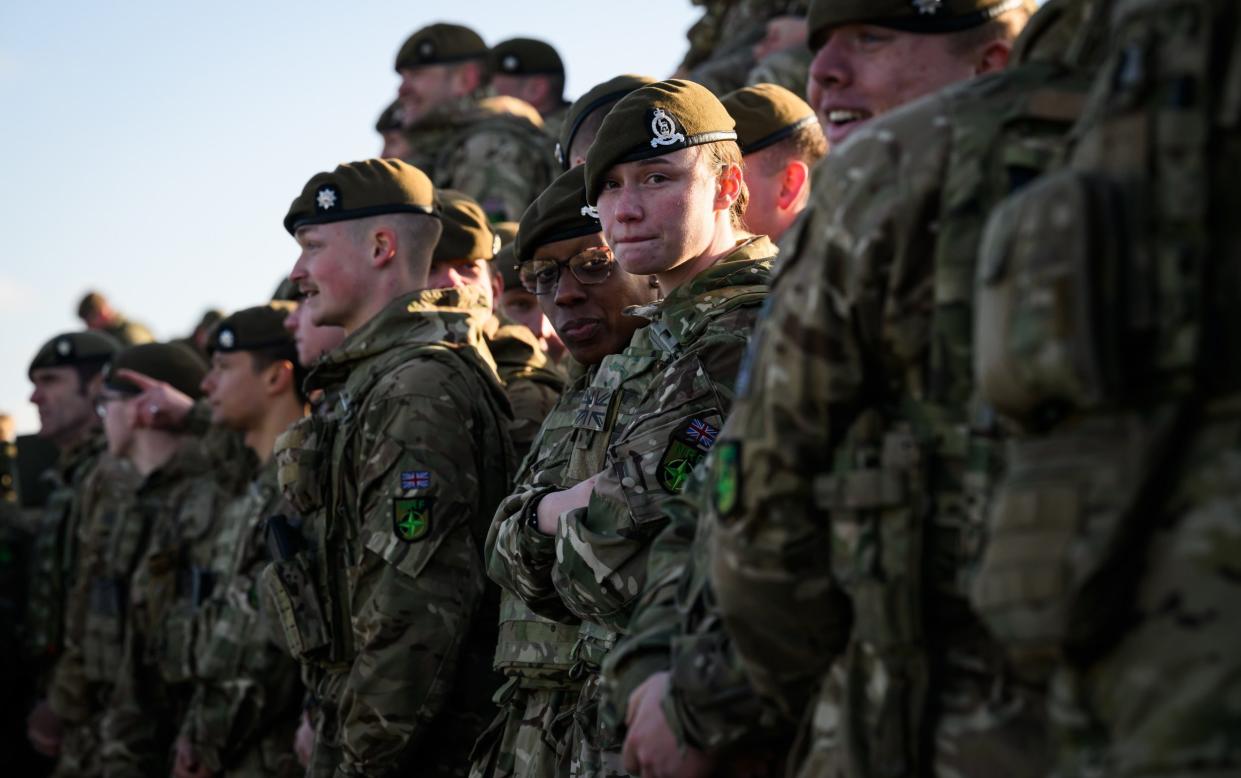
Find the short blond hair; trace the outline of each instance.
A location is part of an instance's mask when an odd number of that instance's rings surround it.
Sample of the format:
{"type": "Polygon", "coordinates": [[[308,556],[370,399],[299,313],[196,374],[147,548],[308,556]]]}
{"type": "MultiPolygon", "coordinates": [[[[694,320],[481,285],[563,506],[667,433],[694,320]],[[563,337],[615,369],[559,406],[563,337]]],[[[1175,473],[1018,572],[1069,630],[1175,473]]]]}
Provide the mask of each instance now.
{"type": "MultiPolygon", "coordinates": [[[[743,156],[739,146],[735,141],[722,141],[708,144],[705,148],[702,156],[706,158],[718,177],[730,166],[736,165],[739,170],[743,170],[743,156]]],[[[740,186],[737,197],[730,209],[730,221],[734,228],[741,228],[743,218],[748,202],[748,190],[743,175],[740,180],[740,186]]]]}

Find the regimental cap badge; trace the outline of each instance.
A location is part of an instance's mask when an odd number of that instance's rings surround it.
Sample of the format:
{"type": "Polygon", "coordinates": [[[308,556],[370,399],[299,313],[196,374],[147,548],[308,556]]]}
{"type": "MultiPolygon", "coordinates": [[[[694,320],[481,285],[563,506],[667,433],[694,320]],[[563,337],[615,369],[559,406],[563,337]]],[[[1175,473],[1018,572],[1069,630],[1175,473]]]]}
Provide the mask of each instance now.
{"type": "Polygon", "coordinates": [[[323,185],[317,190],[315,199],[317,211],[320,212],[329,211],[337,208],[340,202],[340,198],[337,189],[330,185],[323,185]]]}
{"type": "Polygon", "coordinates": [[[512,54],[505,55],[501,62],[501,69],[508,73],[516,72],[520,67],[520,61],[516,55],[512,54]]]}
{"type": "Polygon", "coordinates": [[[74,351],[73,343],[71,339],[65,337],[59,339],[55,345],[55,351],[60,357],[66,359],[71,357],[74,351]]]}
{"type": "Polygon", "coordinates": [[[229,328],[222,328],[217,335],[217,342],[220,348],[226,350],[232,349],[236,344],[236,337],[234,331],[229,328]]]}
{"type": "Polygon", "coordinates": [[[661,108],[655,108],[650,124],[650,129],[653,137],[650,142],[651,147],[668,146],[678,143],[684,143],[686,139],[683,133],[677,132],[677,125],[675,119],[661,108]]]}
{"type": "Polygon", "coordinates": [[[429,40],[423,40],[418,47],[418,55],[424,61],[432,59],[435,53],[435,46],[433,41],[429,40]]]}
{"type": "Polygon", "coordinates": [[[557,142],[555,146],[554,152],[558,163],[563,166],[565,163],[564,152],[561,143],[557,142]]]}
{"type": "Polygon", "coordinates": [[[919,14],[924,15],[935,15],[943,8],[943,0],[912,0],[912,4],[919,14]]]}
{"type": "Polygon", "coordinates": [[[502,247],[502,243],[500,235],[497,233],[493,233],[492,252],[493,256],[499,253],[502,247]]]}
{"type": "Polygon", "coordinates": [[[599,219],[599,215],[597,207],[591,205],[587,205],[582,207],[580,211],[581,215],[598,220],[599,219]]]}

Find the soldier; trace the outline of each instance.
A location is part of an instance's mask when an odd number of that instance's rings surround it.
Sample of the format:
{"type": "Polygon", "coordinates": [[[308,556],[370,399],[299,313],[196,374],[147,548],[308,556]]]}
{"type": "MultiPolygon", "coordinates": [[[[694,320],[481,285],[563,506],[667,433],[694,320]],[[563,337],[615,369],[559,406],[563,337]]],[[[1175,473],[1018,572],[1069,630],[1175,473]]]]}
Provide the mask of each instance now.
{"type": "Polygon", "coordinates": [[[738,142],[743,154],[743,173],[749,194],[743,225],[751,233],[767,235],[778,242],[808,204],[811,193],[810,171],[827,152],[826,140],[812,108],[793,93],[773,83],[742,88],[725,96],[720,100],[737,123],[738,142]]]}
{"type": "Polygon", "coordinates": [[[402,78],[398,94],[411,155],[407,160],[427,173],[437,187],[457,189],[478,200],[491,220],[518,220],[523,210],[554,177],[554,166],[539,122],[530,120],[538,111],[513,97],[478,99],[489,82],[490,51],[476,32],[456,24],[434,24],[415,32],[404,42],[397,56],[395,68],[402,78]]]}
{"type": "Polygon", "coordinates": [[[180,343],[149,343],[120,350],[109,365],[99,403],[110,453],[129,460],[141,481],[118,510],[90,590],[90,604],[85,624],[92,654],[84,657],[93,678],[107,672],[93,665],[110,661],[115,683],[108,692],[107,709],[102,718],[99,760],[104,776],[140,776],[166,772],[177,726],[192,691],[192,620],[213,582],[211,551],[218,514],[227,496],[215,479],[212,463],[192,434],[140,426],[137,402],[143,388],[125,377],[128,370],[165,383],[186,395],[197,396],[207,367],[195,351],[180,343]],[[118,650],[116,640],[124,632],[123,648],[118,650]]]}
{"type": "Polygon", "coordinates": [[[281,555],[261,576],[277,607],[287,646],[312,678],[320,712],[309,776],[389,775],[413,769],[424,775],[460,775],[467,770],[469,749],[488,718],[497,617],[495,590],[486,586],[481,550],[490,518],[507,488],[513,467],[507,403],[480,330],[490,312],[475,289],[426,289],[431,257],[441,232],[428,177],[416,168],[395,160],[366,160],[313,176],[292,204],[283,224],[303,249],[290,276],[304,294],[312,323],[344,327],[346,340],[317,363],[305,387],[327,390],[330,406],[295,424],[276,447],[281,489],[315,534],[309,548],[281,555]]]}
{"type": "Polygon", "coordinates": [[[651,77],[627,74],[615,77],[597,85],[581,96],[571,105],[561,126],[555,150],[556,158],[564,171],[585,163],[587,150],[593,141],[605,116],[620,99],[640,87],[655,82],[651,77]]]}
{"type": "Polygon", "coordinates": [[[300,715],[303,694],[297,665],[282,646],[282,631],[271,603],[260,596],[259,575],[270,559],[264,539],[264,522],[285,520],[291,513],[280,494],[272,452],[277,436],[305,414],[306,404],[300,388],[303,375],[292,336],[283,327],[295,304],[272,303],[239,311],[220,321],[207,342],[213,363],[203,383],[214,423],[240,432],[260,463],[260,471],[248,490],[225,506],[211,567],[219,572],[212,593],[196,616],[194,656],[194,693],[180,728],[173,774],[178,778],[209,776],[289,776],[299,772],[290,746],[300,715]]]}
{"type": "Polygon", "coordinates": [[[569,104],[563,96],[566,77],[563,63],[556,49],[544,41],[528,38],[513,38],[492,46],[492,87],[497,94],[519,98],[537,109],[542,118],[544,131],[553,138],[558,138],[569,104]]]}
{"type": "Polygon", "coordinates": [[[46,342],[35,355],[27,371],[34,388],[30,400],[38,409],[41,424],[39,436],[55,444],[61,453],[55,471],[49,474],[55,485],[46,506],[34,522],[29,550],[24,614],[26,679],[38,701],[28,719],[28,735],[35,750],[55,759],[61,746],[62,723],[45,699],[54,665],[64,648],[64,628],[68,594],[73,581],[83,486],[104,460],[104,443],[94,406],[101,390],[103,367],[121,346],[109,335],[98,331],[63,333],[46,342]]]}
{"type": "MultiPolygon", "coordinates": [[[[827,159],[807,218],[791,233],[769,316],[758,328],[755,357],[740,388],[737,408],[711,463],[712,580],[725,625],[756,689],[779,706],[791,722],[811,721],[799,775],[1046,775],[1048,768],[1041,689],[1019,680],[968,600],[970,575],[978,563],[985,485],[999,465],[996,426],[974,400],[971,371],[974,265],[986,214],[1013,188],[1038,175],[1057,157],[1089,81],[1069,52],[1091,51],[1089,29],[1075,42],[1088,2],[1051,2],[1018,45],[1011,70],[955,85],[873,121],[827,159]]],[[[897,3],[865,10],[928,35],[993,18],[987,3],[960,4],[922,15],[897,3]]],[[[810,16],[822,24],[832,10],[816,2],[810,16]]],[[[942,34],[981,38],[970,29],[942,34]]]]}
{"type": "Polygon", "coordinates": [[[807,4],[806,0],[694,0],[695,4],[707,7],[703,16],[687,33],[691,46],[677,71],[677,77],[689,79],[702,84],[719,96],[746,85],[747,75],[756,63],[753,48],[766,37],[768,20],[776,17],[804,15],[807,4]]]}
{"type": "Polygon", "coordinates": [[[412,153],[404,132],[401,103],[395,100],[381,113],[376,122],[375,128],[382,138],[382,148],[379,156],[385,158],[406,158],[412,153]]]}
{"type": "MultiPolygon", "coordinates": [[[[567,489],[577,482],[567,471],[576,453],[588,448],[598,449],[599,432],[579,422],[585,396],[602,358],[619,353],[645,320],[622,313],[630,306],[652,303],[658,291],[647,279],[622,272],[604,242],[601,224],[586,207],[583,170],[578,168],[560,176],[526,211],[513,250],[519,251],[521,275],[541,309],[563,333],[571,355],[572,383],[546,420],[518,478],[515,490],[497,512],[497,522],[520,518],[535,497],[548,489],[567,489]]],[[[503,710],[478,744],[471,774],[477,778],[566,775],[575,750],[571,724],[582,680],[573,676],[579,636],[575,623],[560,623],[535,615],[516,595],[504,590],[501,601],[501,622],[494,666],[509,679],[494,697],[503,710]]]]}
{"type": "MultiPolygon", "coordinates": [[[[747,236],[738,229],[746,200],[733,121],[716,98],[698,84],[668,80],[640,88],[618,102],[605,119],[588,154],[585,173],[587,202],[596,202],[604,232],[619,265],[630,273],[656,275],[666,298],[634,310],[652,323],[638,331],[624,353],[604,358],[589,387],[577,424],[600,434],[577,442],[566,475],[575,486],[543,489],[520,514],[496,523],[489,562],[492,576],[544,617],[583,620],[580,661],[585,680],[576,718],[578,753],[572,775],[623,775],[618,742],[604,736],[597,719],[599,663],[623,629],[643,583],[650,542],[664,525],[661,509],[709,450],[730,404],[736,370],[766,288],[774,246],[763,236],[747,236]]],[[[560,330],[569,339],[590,330],[584,323],[560,330]]]]}
{"type": "Polygon", "coordinates": [[[558,334],[540,307],[537,296],[525,289],[520,278],[512,244],[518,230],[518,222],[502,222],[492,225],[501,242],[501,248],[492,262],[492,270],[500,275],[503,283],[496,304],[499,314],[525,326],[534,335],[552,363],[560,365],[567,352],[558,334]]]}
{"type": "Polygon", "coordinates": [[[116,311],[102,294],[96,291],[89,291],[83,296],[78,307],[78,316],[89,329],[102,331],[112,336],[123,346],[151,342],[153,338],[150,332],[145,326],[129,320],[116,311]]]}
{"type": "Polygon", "coordinates": [[[1241,773],[1239,672],[1235,641],[1241,621],[1237,560],[1241,558],[1241,480],[1237,296],[1241,234],[1236,215],[1241,139],[1241,30],[1236,2],[1213,0],[1191,4],[1116,0],[1100,5],[1108,37],[1091,43],[1106,56],[1084,107],[1067,168],[1036,181],[992,213],[977,264],[974,372],[982,396],[1014,430],[1006,470],[988,510],[988,544],[971,598],[1025,677],[1050,679],[1056,776],[1221,776],[1241,773]]]}
{"type": "Polygon", "coordinates": [[[483,330],[488,349],[493,356],[513,412],[513,423],[510,432],[518,462],[526,455],[541,424],[557,401],[564,386],[563,376],[556,371],[530,331],[523,326],[501,319],[494,311],[504,288],[502,275],[497,272],[493,261],[501,239],[492,231],[478,203],[462,193],[442,189],[436,191],[435,196],[443,230],[434,252],[427,283],[430,288],[475,288],[481,296],[484,305],[493,311],[483,330]]]}
{"type": "Polygon", "coordinates": [[[807,32],[807,20],[803,15],[782,15],[767,20],[764,37],[751,49],[755,64],[746,77],[746,83],[751,86],[766,83],[774,83],[787,89],[800,97],[804,97],[807,92],[807,77],[812,55],[806,44],[807,32]]]}

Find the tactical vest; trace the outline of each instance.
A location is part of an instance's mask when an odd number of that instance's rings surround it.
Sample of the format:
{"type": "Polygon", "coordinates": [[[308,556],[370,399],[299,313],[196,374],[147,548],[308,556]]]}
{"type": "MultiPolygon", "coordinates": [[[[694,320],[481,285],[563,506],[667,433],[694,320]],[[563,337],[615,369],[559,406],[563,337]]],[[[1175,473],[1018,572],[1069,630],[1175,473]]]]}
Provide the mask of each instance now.
{"type": "Polygon", "coordinates": [[[1152,522],[1157,522],[1194,420],[1241,387],[1240,343],[1241,226],[1235,212],[1241,197],[1241,10],[1233,0],[1114,0],[1109,51],[1075,138],[1070,165],[1003,204],[989,222],[978,269],[977,379],[984,397],[1019,431],[1010,446],[1008,473],[990,508],[990,541],[972,595],[977,607],[1026,673],[1041,678],[1057,663],[1086,666],[1122,634],[1138,566],[1152,522]]]}
{"type": "Polygon", "coordinates": [[[952,137],[945,163],[935,235],[934,295],[929,334],[893,328],[893,352],[911,357],[899,367],[904,373],[880,378],[898,390],[875,389],[871,404],[848,429],[827,474],[814,483],[816,504],[832,516],[832,573],[853,603],[850,642],[840,662],[840,739],[852,772],[860,776],[927,775],[933,771],[929,747],[937,738],[937,695],[954,695],[962,705],[986,699],[988,680],[1003,676],[1003,655],[968,606],[968,581],[982,547],[984,495],[1001,468],[996,429],[986,408],[973,404],[974,254],[989,207],[1049,169],[1062,154],[1066,137],[1084,102],[1090,73],[1057,60],[1029,62],[947,93],[943,97],[952,137]],[[953,645],[966,647],[982,664],[968,673],[949,665],[947,655],[953,645]]]}

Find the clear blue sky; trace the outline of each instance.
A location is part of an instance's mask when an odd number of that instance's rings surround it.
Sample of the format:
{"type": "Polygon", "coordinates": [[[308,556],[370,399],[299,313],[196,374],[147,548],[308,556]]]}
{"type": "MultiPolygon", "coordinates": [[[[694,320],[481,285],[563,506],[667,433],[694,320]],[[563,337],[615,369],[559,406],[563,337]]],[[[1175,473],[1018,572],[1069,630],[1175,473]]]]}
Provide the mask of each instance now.
{"type": "Polygon", "coordinates": [[[409,33],[427,23],[443,20],[469,24],[492,43],[519,35],[545,38],[558,47],[567,64],[569,98],[620,72],[668,76],[686,49],[685,32],[701,12],[687,0],[630,0],[620,3],[537,0],[520,5],[492,0],[448,4],[387,0],[181,3],[149,0],[110,2],[67,0],[54,3],[0,3],[0,237],[0,409],[16,414],[21,433],[37,429],[25,369],[38,346],[57,332],[78,328],[75,303],[87,288],[98,287],[125,313],[151,327],[160,339],[184,335],[207,307],[238,308],[263,302],[296,257],[295,245],[280,225],[284,212],[309,175],[344,161],[372,156],[380,148],[373,121],[395,94],[394,54],[409,33]]]}

